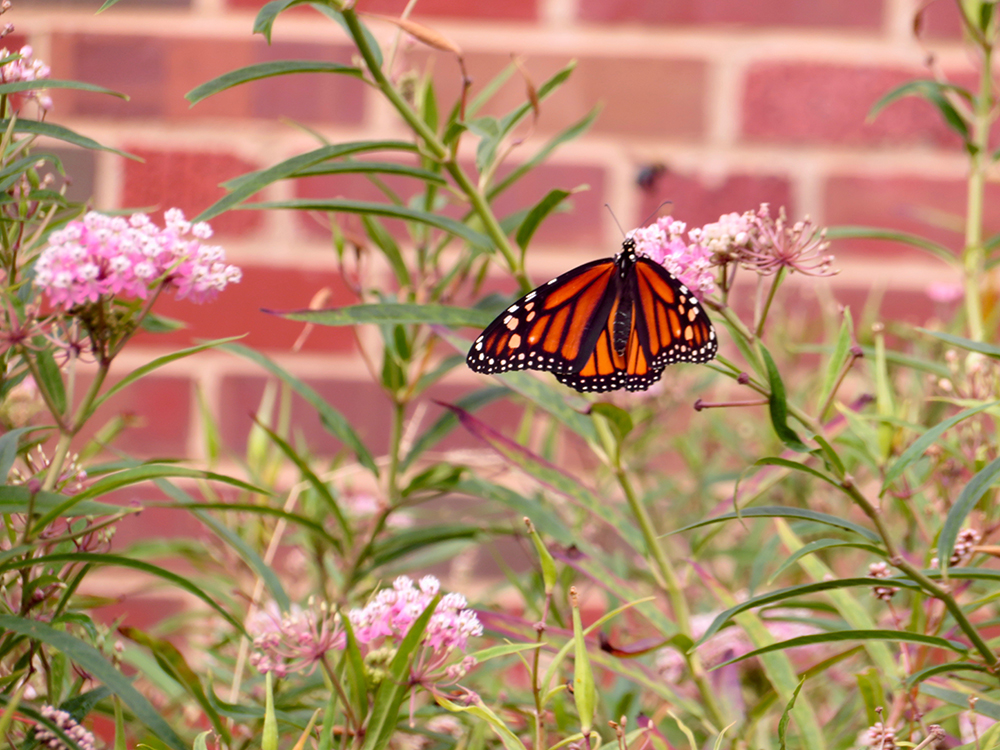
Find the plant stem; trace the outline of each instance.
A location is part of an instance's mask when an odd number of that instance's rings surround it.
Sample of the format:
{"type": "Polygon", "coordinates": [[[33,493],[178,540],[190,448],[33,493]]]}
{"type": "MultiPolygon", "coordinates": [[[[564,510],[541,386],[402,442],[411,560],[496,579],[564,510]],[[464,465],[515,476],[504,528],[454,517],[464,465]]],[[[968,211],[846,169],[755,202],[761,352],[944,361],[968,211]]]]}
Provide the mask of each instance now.
{"type": "Polygon", "coordinates": [[[848,476],[841,484],[842,488],[872,521],[884,544],[891,563],[943,603],[952,615],[958,625],[982,656],[989,667],[994,668],[1000,665],[1000,659],[993,652],[967,617],[950,592],[943,589],[914,566],[899,553],[884,524],[879,510],[857,489],[852,480],[848,476]]]}
{"type": "Polygon", "coordinates": [[[974,102],[974,108],[969,178],[968,182],[965,242],[963,256],[966,316],[968,320],[970,338],[976,341],[984,341],[983,311],[980,288],[985,274],[985,252],[982,239],[982,228],[986,173],[990,163],[989,144],[990,127],[993,121],[992,42],[990,38],[978,39],[982,51],[979,93],[974,102]]]}

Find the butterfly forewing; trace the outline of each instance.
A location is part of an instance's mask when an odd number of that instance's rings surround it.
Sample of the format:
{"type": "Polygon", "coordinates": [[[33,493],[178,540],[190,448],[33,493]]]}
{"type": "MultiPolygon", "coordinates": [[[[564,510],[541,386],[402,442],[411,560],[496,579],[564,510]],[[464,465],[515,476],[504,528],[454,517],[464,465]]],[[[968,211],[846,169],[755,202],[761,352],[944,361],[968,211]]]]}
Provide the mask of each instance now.
{"type": "Polygon", "coordinates": [[[582,392],[601,392],[625,388],[630,391],[644,390],[659,379],[665,366],[679,362],[704,363],[714,358],[717,350],[716,334],[706,313],[692,293],[662,266],[635,254],[635,242],[627,238],[620,253],[613,258],[593,261],[568,271],[521,298],[495,319],[474,342],[466,361],[474,371],[487,374],[528,368],[553,372],[558,380],[582,392]]]}
{"type": "Polygon", "coordinates": [[[528,368],[557,372],[570,372],[580,369],[590,355],[610,306],[614,303],[615,267],[611,258],[587,263],[559,276],[522,297],[497,317],[474,342],[467,357],[468,366],[475,371],[487,374],[528,368]]]}

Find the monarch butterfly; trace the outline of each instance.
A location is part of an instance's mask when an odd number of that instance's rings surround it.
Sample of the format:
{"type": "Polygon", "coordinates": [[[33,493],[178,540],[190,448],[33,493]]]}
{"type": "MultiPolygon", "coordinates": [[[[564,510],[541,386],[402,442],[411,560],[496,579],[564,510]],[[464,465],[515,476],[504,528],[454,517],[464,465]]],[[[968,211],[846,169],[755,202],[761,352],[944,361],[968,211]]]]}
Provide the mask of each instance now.
{"type": "Polygon", "coordinates": [[[604,392],[624,387],[630,391],[645,390],[660,378],[665,366],[680,362],[703,363],[714,359],[718,346],[716,333],[704,309],[688,288],[664,268],[648,258],[637,256],[635,239],[626,238],[618,255],[580,265],[530,292],[501,313],[473,343],[466,360],[473,371],[487,374],[527,368],[553,372],[559,381],[581,392],[604,392]]]}

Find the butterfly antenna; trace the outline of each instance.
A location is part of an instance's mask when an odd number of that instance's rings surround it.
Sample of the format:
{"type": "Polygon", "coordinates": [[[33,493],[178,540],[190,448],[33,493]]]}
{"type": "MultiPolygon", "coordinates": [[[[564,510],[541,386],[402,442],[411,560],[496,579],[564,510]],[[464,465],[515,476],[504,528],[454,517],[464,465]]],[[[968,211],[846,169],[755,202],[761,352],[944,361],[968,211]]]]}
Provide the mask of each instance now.
{"type": "Polygon", "coordinates": [[[611,215],[615,223],[618,227],[623,236],[623,238],[626,237],[626,234],[610,206],[608,203],[605,203],[605,206],[611,215]]]}
{"type": "Polygon", "coordinates": [[[672,205],[673,202],[670,200],[665,200],[644,220],[641,222],[641,226],[645,226],[650,219],[659,214],[660,210],[667,205],[672,205]]]}

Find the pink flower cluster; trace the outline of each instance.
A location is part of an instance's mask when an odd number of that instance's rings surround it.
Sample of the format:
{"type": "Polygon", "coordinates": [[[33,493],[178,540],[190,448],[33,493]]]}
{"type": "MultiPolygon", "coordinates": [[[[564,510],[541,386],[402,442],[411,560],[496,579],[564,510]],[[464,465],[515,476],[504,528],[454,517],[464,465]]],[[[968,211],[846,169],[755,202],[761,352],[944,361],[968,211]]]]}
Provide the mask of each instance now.
{"type": "MultiPolygon", "coordinates": [[[[687,225],[668,216],[659,218],[656,223],[633,231],[630,235],[635,239],[638,253],[663,266],[693,292],[697,298],[701,299],[715,291],[715,272],[712,261],[713,254],[711,250],[695,241],[689,244],[681,238],[687,225]]],[[[693,229],[689,236],[695,234],[693,229]]]]}
{"type": "Polygon", "coordinates": [[[128,219],[90,212],[80,221],[73,221],[50,235],[48,245],[35,263],[35,284],[46,292],[53,304],[69,309],[77,305],[96,302],[105,295],[146,299],[156,284],[175,291],[178,299],[188,297],[199,303],[213,299],[227,284],[240,282],[241,269],[225,263],[225,252],[220,246],[201,244],[213,234],[209,224],[202,222],[193,225],[185,219],[181,210],[174,208],[165,213],[165,228],[161,229],[144,214],[134,214],[128,219]]]}
{"type": "MultiPolygon", "coordinates": [[[[0,59],[5,59],[19,53],[21,57],[0,66],[0,83],[11,83],[25,81],[34,81],[50,77],[50,67],[39,60],[32,60],[33,50],[31,46],[26,45],[17,53],[13,53],[4,48],[0,49],[0,59]]],[[[52,98],[44,93],[44,89],[21,92],[21,96],[37,101],[40,108],[47,111],[52,107],[52,98]]]]}
{"type": "MultiPolygon", "coordinates": [[[[439,580],[432,576],[422,577],[417,588],[409,577],[401,576],[393,582],[393,588],[380,590],[370,603],[362,609],[354,609],[348,614],[359,643],[371,644],[381,639],[400,640],[406,635],[413,623],[426,608],[440,589],[439,580]]],[[[423,642],[426,647],[441,653],[448,653],[455,649],[465,650],[469,636],[481,636],[483,629],[474,611],[466,609],[467,601],[461,594],[449,593],[441,598],[427,626],[423,642]]]]}
{"type": "MultiPolygon", "coordinates": [[[[81,750],[94,750],[96,743],[96,739],[94,735],[83,727],[67,712],[56,708],[50,705],[44,705],[40,712],[43,716],[51,721],[73,740],[81,750]]],[[[40,746],[54,750],[66,750],[66,745],[60,737],[43,725],[39,725],[36,731],[35,738],[40,746]]]]}
{"type": "Polygon", "coordinates": [[[329,650],[343,650],[346,638],[337,615],[324,604],[304,610],[296,606],[289,613],[281,614],[273,602],[267,607],[255,613],[247,623],[247,629],[253,636],[254,653],[250,657],[250,663],[262,673],[274,672],[280,678],[291,672],[305,670],[308,674],[329,650]]]}

